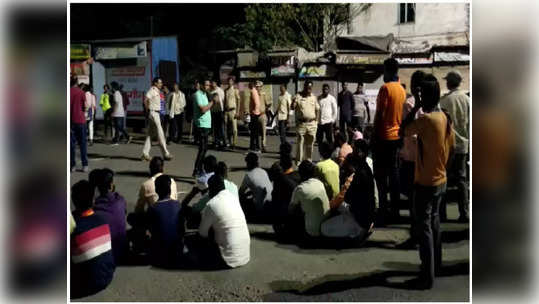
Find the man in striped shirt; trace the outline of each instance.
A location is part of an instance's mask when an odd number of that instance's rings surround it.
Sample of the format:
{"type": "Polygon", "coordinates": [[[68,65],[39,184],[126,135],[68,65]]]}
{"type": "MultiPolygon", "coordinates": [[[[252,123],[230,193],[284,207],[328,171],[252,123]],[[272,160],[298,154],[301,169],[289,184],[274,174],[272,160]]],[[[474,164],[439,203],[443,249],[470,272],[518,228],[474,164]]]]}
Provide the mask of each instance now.
{"type": "Polygon", "coordinates": [[[75,210],[73,213],[76,223],[76,227],[71,235],[70,244],[71,242],[71,298],[79,298],[94,294],[106,288],[112,280],[115,269],[115,265],[111,247],[111,238],[109,226],[104,219],[93,212],[93,201],[94,191],[89,182],[85,180],[81,180],[72,187],[72,200],[75,206],[75,210]]]}

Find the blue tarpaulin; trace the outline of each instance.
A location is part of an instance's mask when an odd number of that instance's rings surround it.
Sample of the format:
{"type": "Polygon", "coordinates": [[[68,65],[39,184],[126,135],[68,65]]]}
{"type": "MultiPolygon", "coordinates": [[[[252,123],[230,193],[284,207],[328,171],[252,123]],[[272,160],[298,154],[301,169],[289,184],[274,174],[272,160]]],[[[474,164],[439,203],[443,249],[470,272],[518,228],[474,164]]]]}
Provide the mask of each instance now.
{"type": "Polygon", "coordinates": [[[151,52],[152,56],[152,77],[157,77],[155,76],[160,75],[159,70],[159,63],[161,60],[172,61],[176,62],[176,82],[179,82],[179,69],[178,54],[177,37],[153,37],[152,40],[152,48],[151,52]]]}

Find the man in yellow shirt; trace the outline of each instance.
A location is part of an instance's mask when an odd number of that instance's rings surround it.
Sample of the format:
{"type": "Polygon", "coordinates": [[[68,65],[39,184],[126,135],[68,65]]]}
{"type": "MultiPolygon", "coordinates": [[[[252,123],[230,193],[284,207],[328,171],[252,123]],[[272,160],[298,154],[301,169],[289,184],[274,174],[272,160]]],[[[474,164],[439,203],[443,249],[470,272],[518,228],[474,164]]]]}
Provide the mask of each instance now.
{"type": "Polygon", "coordinates": [[[439,209],[442,198],[445,193],[447,180],[446,172],[448,159],[453,152],[453,147],[455,143],[455,135],[450,116],[444,112],[437,109],[440,98],[440,88],[438,80],[430,73],[424,79],[420,85],[420,94],[415,92],[415,106],[402,124],[399,134],[407,136],[417,135],[418,147],[415,165],[414,208],[416,214],[417,230],[420,245],[419,250],[421,262],[421,272],[419,277],[408,282],[413,288],[426,289],[431,289],[433,285],[435,274],[440,270],[442,259],[441,237],[439,209]],[[415,120],[416,114],[420,107],[425,114],[415,120]]]}

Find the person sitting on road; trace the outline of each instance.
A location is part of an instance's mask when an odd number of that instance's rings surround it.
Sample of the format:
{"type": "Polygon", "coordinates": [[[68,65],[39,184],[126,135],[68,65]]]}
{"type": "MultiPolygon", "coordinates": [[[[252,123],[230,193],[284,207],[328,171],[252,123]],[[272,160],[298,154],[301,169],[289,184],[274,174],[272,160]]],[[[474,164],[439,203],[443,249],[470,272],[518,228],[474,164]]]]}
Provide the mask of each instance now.
{"type": "MultiPolygon", "coordinates": [[[[147,241],[146,232],[148,228],[146,217],[147,213],[146,210],[155,204],[159,199],[155,189],[155,181],[158,177],[163,175],[164,169],[164,161],[162,157],[155,156],[151,160],[149,166],[150,175],[151,177],[142,184],[140,188],[137,202],[133,213],[128,214],[127,223],[133,228],[128,233],[128,238],[132,245],[133,251],[136,253],[140,253],[145,252],[147,246],[146,243],[147,241]]],[[[173,200],[177,200],[177,187],[175,182],[171,177],[170,190],[170,198],[173,200]]]]}
{"type": "Polygon", "coordinates": [[[112,280],[116,266],[111,248],[111,238],[109,226],[104,219],[93,211],[93,202],[94,190],[88,181],[82,180],[72,186],[71,191],[71,195],[72,201],[75,207],[73,214],[75,221],[75,227],[70,237],[71,250],[70,283],[71,299],[88,296],[96,293],[106,288],[112,280]]]}
{"type": "MultiPolygon", "coordinates": [[[[189,216],[188,227],[197,226],[200,222],[200,215],[202,211],[205,207],[210,199],[208,192],[202,196],[199,201],[191,206],[189,204],[196,194],[200,192],[199,188],[195,186],[192,190],[186,197],[182,203],[183,207],[189,210],[189,216]]],[[[238,188],[235,183],[227,179],[228,175],[228,168],[225,162],[219,162],[216,169],[215,174],[219,175],[224,179],[225,189],[229,191],[239,199],[238,188]]]]}
{"type": "Polygon", "coordinates": [[[148,208],[147,215],[148,226],[151,234],[149,253],[149,258],[151,265],[164,268],[175,268],[181,265],[183,253],[184,223],[181,206],[177,200],[171,199],[170,194],[170,190],[171,178],[166,175],[162,175],[155,179],[155,189],[159,196],[159,200],[154,204],[148,208]]]}
{"type": "Polygon", "coordinates": [[[128,248],[126,229],[126,201],[123,196],[116,192],[113,179],[114,175],[113,171],[107,168],[98,171],[96,182],[97,189],[99,190],[99,195],[95,200],[94,211],[105,219],[109,226],[111,235],[113,253],[116,264],[124,262],[127,254],[128,248]]]}
{"type": "Polygon", "coordinates": [[[339,175],[340,169],[338,164],[334,162],[331,158],[332,148],[330,144],[326,142],[321,142],[319,146],[319,151],[323,161],[317,162],[315,173],[318,179],[323,182],[325,187],[328,199],[331,200],[338,194],[339,190],[339,175]]]}
{"type": "Polygon", "coordinates": [[[266,171],[259,167],[258,158],[257,154],[251,152],[246,156],[245,160],[248,171],[244,178],[241,186],[239,190],[240,202],[245,213],[248,219],[252,219],[263,215],[264,205],[272,200],[272,195],[273,187],[266,171]]]}
{"type": "Polygon", "coordinates": [[[202,193],[206,193],[208,189],[208,181],[210,177],[214,175],[217,168],[217,161],[216,157],[212,155],[207,155],[203,160],[202,165],[203,163],[203,168],[202,172],[198,175],[196,177],[196,186],[202,193]]]}
{"type": "Polygon", "coordinates": [[[273,225],[274,230],[277,234],[282,233],[285,228],[286,219],[288,212],[288,206],[292,196],[292,194],[299,182],[290,174],[286,174],[279,162],[275,162],[269,170],[269,176],[273,183],[272,202],[266,204],[266,209],[270,219],[270,221],[273,225]]]}
{"type": "Polygon", "coordinates": [[[335,136],[335,143],[339,150],[338,151],[336,162],[340,167],[348,154],[352,153],[353,150],[350,144],[349,145],[343,133],[337,133],[335,136]]]}
{"type": "Polygon", "coordinates": [[[375,207],[375,197],[374,192],[375,188],[372,170],[367,163],[366,159],[368,152],[368,146],[365,141],[361,140],[355,145],[358,151],[348,155],[344,163],[344,173],[346,180],[341,191],[330,203],[332,210],[338,210],[338,215],[327,220],[322,225],[322,235],[329,237],[355,238],[360,241],[364,241],[372,232],[374,219],[375,207]]]}
{"type": "Polygon", "coordinates": [[[302,239],[306,239],[314,237],[319,237],[321,234],[321,224],[329,215],[329,202],[324,185],[321,181],[315,178],[315,166],[312,162],[305,160],[299,165],[299,172],[302,182],[294,190],[289,206],[289,214],[290,218],[287,229],[291,229],[291,234],[302,239]]]}
{"type": "Polygon", "coordinates": [[[280,145],[279,155],[280,153],[279,163],[285,175],[291,178],[298,184],[300,183],[301,179],[298,172],[294,169],[294,162],[291,154],[292,150],[292,147],[290,143],[286,142],[280,145]]]}
{"type": "Polygon", "coordinates": [[[204,268],[216,269],[227,268],[235,268],[247,264],[250,259],[250,237],[247,223],[238,198],[229,191],[225,189],[224,179],[218,174],[211,177],[208,182],[210,199],[202,212],[202,217],[198,232],[199,237],[188,239],[193,241],[188,246],[190,253],[190,257],[198,260],[200,266],[204,268]]]}

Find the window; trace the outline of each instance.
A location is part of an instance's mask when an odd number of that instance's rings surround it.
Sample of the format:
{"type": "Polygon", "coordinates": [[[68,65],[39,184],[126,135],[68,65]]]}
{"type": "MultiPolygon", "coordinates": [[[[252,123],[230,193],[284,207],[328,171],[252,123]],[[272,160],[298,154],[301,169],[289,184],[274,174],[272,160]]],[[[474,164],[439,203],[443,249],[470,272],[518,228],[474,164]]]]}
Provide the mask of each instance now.
{"type": "Polygon", "coordinates": [[[415,3],[400,3],[399,6],[399,23],[406,23],[415,22],[415,7],[416,7],[415,3]]]}

